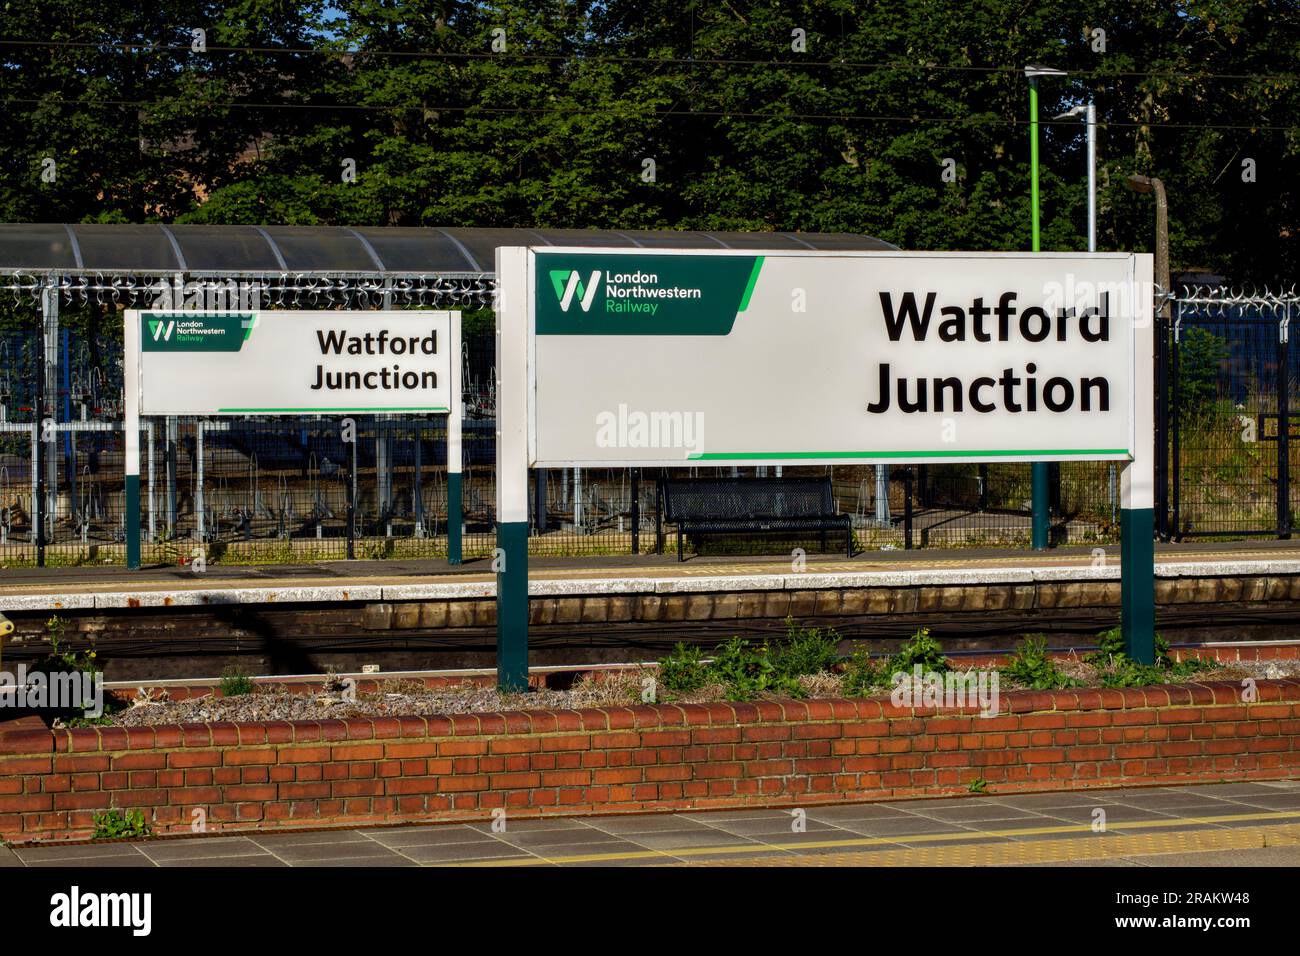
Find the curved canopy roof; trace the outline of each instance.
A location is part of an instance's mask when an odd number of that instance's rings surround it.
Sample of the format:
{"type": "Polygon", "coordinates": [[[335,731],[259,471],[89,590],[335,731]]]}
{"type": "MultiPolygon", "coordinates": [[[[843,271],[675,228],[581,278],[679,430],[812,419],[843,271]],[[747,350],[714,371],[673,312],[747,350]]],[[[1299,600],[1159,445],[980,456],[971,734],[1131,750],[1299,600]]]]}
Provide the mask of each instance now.
{"type": "Polygon", "coordinates": [[[493,274],[495,247],[505,245],[627,246],[657,248],[874,251],[897,248],[884,241],[860,235],[804,233],[493,229],[489,228],[371,228],[367,227],[47,224],[0,224],[0,273],[42,271],[134,274],[165,272],[247,274],[279,273],[406,274],[493,274]]]}

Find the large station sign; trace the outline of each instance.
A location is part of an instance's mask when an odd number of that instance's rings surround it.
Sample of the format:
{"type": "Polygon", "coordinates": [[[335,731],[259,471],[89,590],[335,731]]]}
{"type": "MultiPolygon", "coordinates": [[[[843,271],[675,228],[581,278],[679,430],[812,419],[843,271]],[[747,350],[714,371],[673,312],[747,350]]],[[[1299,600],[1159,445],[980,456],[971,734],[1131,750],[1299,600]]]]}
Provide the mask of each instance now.
{"type": "Polygon", "coordinates": [[[1109,460],[1121,463],[1121,615],[1127,645],[1148,660],[1153,649],[1153,264],[1151,255],[1026,253],[780,252],[504,247],[497,249],[498,676],[501,687],[526,687],[528,672],[528,467],[657,466],[1109,460]]]}
{"type": "Polygon", "coordinates": [[[142,311],[127,319],[138,323],[141,415],[311,415],[387,413],[447,413],[452,406],[452,313],[443,311],[270,311],[238,312],[142,311]]]}
{"type": "Polygon", "coordinates": [[[548,248],[529,251],[530,464],[545,466],[851,463],[1100,459],[1127,460],[1133,456],[1134,328],[1145,313],[1134,254],[848,253],[624,252],[548,248]]]}

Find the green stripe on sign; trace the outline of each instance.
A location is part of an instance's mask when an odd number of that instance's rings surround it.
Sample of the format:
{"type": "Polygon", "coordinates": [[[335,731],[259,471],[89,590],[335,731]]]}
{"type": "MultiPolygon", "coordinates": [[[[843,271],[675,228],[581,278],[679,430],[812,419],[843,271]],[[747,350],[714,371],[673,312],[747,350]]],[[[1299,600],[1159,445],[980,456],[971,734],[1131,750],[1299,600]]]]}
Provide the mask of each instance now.
{"type": "Polygon", "coordinates": [[[848,458],[894,458],[955,457],[987,456],[992,457],[1033,456],[1067,456],[1083,457],[1101,455],[1132,455],[1127,449],[1006,449],[1002,450],[939,450],[883,451],[798,452],[703,453],[689,455],[688,460],[807,459],[848,458]]]}
{"type": "Polygon", "coordinates": [[[742,312],[746,311],[752,296],[762,265],[764,261],[764,257],[760,256],[755,258],[749,279],[738,308],[738,312],[742,312]]]}
{"type": "Polygon", "coordinates": [[[226,407],[218,409],[218,414],[238,414],[316,413],[368,413],[413,412],[448,413],[449,407],[401,407],[383,406],[381,407],[226,407]]]}

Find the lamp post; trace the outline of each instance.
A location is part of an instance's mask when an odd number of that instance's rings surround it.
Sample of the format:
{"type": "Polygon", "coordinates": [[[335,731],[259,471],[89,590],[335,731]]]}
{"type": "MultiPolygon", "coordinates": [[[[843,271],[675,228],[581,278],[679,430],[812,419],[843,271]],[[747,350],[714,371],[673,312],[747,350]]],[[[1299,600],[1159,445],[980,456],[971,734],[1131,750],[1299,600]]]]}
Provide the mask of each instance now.
{"type": "MultiPolygon", "coordinates": [[[[1029,83],[1030,103],[1030,127],[1032,252],[1040,252],[1039,172],[1038,151],[1038,78],[1044,76],[1065,76],[1066,72],[1037,64],[1032,64],[1025,67],[1024,71],[1029,83]]],[[[1047,549],[1050,519],[1049,508],[1049,471],[1047,463],[1035,462],[1031,464],[1032,498],[1032,520],[1031,543],[1034,550],[1043,550],[1047,549]]]]}
{"type": "MultiPolygon", "coordinates": [[[[1079,105],[1064,113],[1058,115],[1053,118],[1059,120],[1082,116],[1085,120],[1088,161],[1088,195],[1087,199],[1088,213],[1087,229],[1088,233],[1088,249],[1090,253],[1096,251],[1096,171],[1095,106],[1090,98],[1087,104],[1079,105]]],[[[1112,521],[1114,521],[1118,497],[1118,474],[1116,465],[1112,462],[1108,469],[1112,521]]]]}
{"type": "Polygon", "coordinates": [[[1126,184],[1133,191],[1141,194],[1154,193],[1156,201],[1156,238],[1155,269],[1156,281],[1160,287],[1162,297],[1157,314],[1167,319],[1168,297],[1170,290],[1168,236],[1168,211],[1166,193],[1162,181],[1158,178],[1134,174],[1127,177],[1126,184]]]}
{"type": "Polygon", "coordinates": [[[1082,116],[1086,124],[1087,136],[1088,170],[1088,252],[1096,252],[1096,174],[1095,105],[1090,101],[1085,105],[1079,105],[1064,113],[1054,116],[1055,121],[1082,116]]]}

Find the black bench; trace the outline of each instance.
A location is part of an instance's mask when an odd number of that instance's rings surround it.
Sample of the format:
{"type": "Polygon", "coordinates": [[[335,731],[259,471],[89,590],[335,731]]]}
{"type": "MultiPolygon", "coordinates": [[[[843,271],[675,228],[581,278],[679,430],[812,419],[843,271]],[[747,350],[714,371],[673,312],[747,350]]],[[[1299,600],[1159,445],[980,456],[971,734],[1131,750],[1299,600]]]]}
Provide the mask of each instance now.
{"type": "Polygon", "coordinates": [[[676,526],[679,561],[684,560],[683,539],[686,534],[697,536],[749,533],[819,531],[824,549],[827,531],[843,531],[846,539],[846,553],[852,557],[852,533],[850,516],[836,512],[830,478],[669,478],[660,480],[661,510],[662,521],[676,526]]]}

